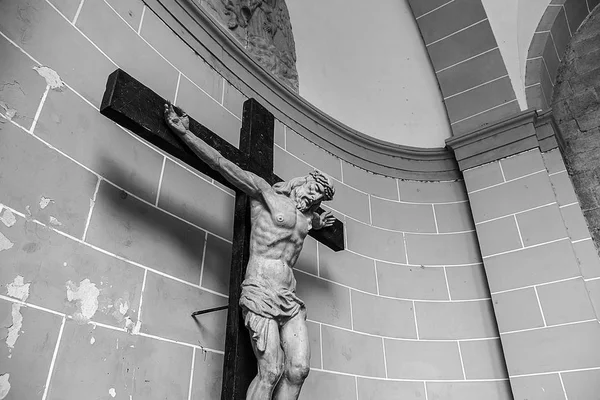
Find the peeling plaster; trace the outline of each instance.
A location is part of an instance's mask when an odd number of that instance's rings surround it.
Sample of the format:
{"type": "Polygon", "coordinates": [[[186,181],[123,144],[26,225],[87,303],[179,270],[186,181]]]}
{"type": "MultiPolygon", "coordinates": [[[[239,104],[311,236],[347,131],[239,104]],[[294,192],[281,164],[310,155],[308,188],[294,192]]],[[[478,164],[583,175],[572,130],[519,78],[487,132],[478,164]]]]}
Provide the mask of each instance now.
{"type": "Polygon", "coordinates": [[[11,249],[12,248],[14,244],[9,240],[0,232],[0,251],[7,250],[11,249]]]}
{"type": "Polygon", "coordinates": [[[115,396],[116,398],[116,390],[113,388],[112,387],[109,391],[110,396],[114,398],[115,396]]]}
{"type": "Polygon", "coordinates": [[[42,196],[40,200],[39,205],[41,209],[45,209],[52,201],[53,204],[54,200],[53,199],[42,196]]]}
{"type": "Polygon", "coordinates": [[[7,373],[5,374],[0,375],[0,400],[5,399],[8,394],[11,388],[10,381],[9,383],[10,374],[7,373]]]}
{"type": "Polygon", "coordinates": [[[32,67],[36,72],[45,79],[48,86],[53,90],[62,91],[65,85],[58,74],[54,70],[50,68],[45,66],[39,67],[32,67]]]}
{"type": "Polygon", "coordinates": [[[49,219],[49,223],[54,226],[62,226],[62,223],[55,218],[56,217],[50,216],[49,219]]]}
{"type": "Polygon", "coordinates": [[[66,282],[67,294],[67,299],[71,302],[75,301],[77,305],[78,309],[73,315],[74,319],[79,322],[88,322],[94,315],[98,308],[98,297],[100,292],[96,285],[86,278],[80,282],[79,287],[71,281],[66,282]]]}
{"type": "Polygon", "coordinates": [[[97,340],[93,337],[91,337],[90,339],[90,343],[92,346],[95,342],[97,340]]]}
{"type": "MultiPolygon", "coordinates": [[[[19,336],[22,326],[23,318],[20,312],[21,304],[12,304],[12,325],[8,329],[8,335],[6,339],[6,343],[10,352],[13,348],[19,336]]],[[[9,359],[11,356],[9,354],[9,359]]]]}
{"type": "Polygon", "coordinates": [[[4,117],[6,120],[11,121],[16,116],[17,112],[17,110],[12,108],[6,103],[2,101],[0,101],[0,112],[1,110],[0,116],[4,117]]]}
{"type": "MultiPolygon", "coordinates": [[[[115,301],[114,306],[115,310],[112,312],[112,316],[119,322],[121,322],[124,320],[127,313],[129,309],[129,303],[126,299],[120,298],[115,301]]],[[[112,305],[108,307],[112,308],[112,305]]]]}
{"type": "Polygon", "coordinates": [[[22,276],[18,275],[13,282],[7,285],[8,296],[16,298],[22,301],[26,301],[29,295],[30,283],[25,284],[22,276]]]}
{"type": "Polygon", "coordinates": [[[30,207],[28,204],[25,208],[27,212],[28,215],[31,216],[32,216],[31,209],[30,211],[30,207]]]}
{"type": "MultiPolygon", "coordinates": [[[[5,209],[3,214],[0,218],[0,219],[4,224],[4,225],[8,227],[12,227],[16,222],[16,218],[15,216],[10,209],[5,209]]],[[[0,214],[2,211],[2,209],[0,209],[0,214]]]]}

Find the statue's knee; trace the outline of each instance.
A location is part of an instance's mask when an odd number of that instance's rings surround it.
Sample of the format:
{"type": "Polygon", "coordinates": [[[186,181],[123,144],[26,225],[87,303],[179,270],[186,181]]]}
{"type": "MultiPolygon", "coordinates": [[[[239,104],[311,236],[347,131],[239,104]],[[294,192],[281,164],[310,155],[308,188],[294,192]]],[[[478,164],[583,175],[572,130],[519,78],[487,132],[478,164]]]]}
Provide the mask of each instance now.
{"type": "Polygon", "coordinates": [[[260,373],[262,380],[271,385],[275,385],[281,377],[283,373],[283,369],[282,365],[278,364],[274,364],[262,369],[260,373]]]}
{"type": "Polygon", "coordinates": [[[308,363],[297,363],[299,364],[294,364],[289,367],[286,371],[286,377],[290,382],[298,384],[302,384],[309,374],[310,370],[308,363]]]}

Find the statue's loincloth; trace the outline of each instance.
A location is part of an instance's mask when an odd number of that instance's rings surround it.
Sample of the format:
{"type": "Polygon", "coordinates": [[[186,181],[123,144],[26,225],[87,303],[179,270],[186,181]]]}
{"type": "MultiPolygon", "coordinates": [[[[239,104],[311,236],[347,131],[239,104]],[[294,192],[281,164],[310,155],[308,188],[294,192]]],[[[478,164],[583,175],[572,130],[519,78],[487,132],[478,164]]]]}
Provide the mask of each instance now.
{"type": "Polygon", "coordinates": [[[281,326],[294,317],[304,308],[304,302],[296,296],[295,291],[296,282],[294,281],[290,288],[280,287],[274,287],[264,280],[253,278],[247,278],[242,284],[242,291],[239,303],[242,308],[246,328],[251,332],[252,338],[256,344],[257,350],[264,352],[266,348],[266,344],[268,340],[268,331],[269,321],[273,320],[281,326]]]}

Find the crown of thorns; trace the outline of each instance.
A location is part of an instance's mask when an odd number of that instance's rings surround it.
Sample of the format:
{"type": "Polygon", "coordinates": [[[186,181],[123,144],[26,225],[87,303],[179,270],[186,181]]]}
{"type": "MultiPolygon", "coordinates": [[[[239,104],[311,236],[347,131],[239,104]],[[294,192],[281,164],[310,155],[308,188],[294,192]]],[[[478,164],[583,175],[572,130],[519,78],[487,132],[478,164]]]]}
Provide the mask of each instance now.
{"type": "Polygon", "coordinates": [[[332,201],[335,191],[333,184],[328,176],[325,175],[318,170],[315,170],[309,173],[309,175],[316,182],[323,186],[323,201],[332,201]]]}

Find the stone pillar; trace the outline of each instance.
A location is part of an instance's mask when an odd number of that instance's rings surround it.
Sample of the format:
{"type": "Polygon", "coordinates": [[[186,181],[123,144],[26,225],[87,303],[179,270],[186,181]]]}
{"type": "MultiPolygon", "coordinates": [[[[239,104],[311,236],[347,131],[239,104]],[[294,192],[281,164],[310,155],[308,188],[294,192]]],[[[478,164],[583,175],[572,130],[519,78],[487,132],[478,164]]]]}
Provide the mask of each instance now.
{"type": "Polygon", "coordinates": [[[448,144],[454,151],[464,176],[494,308],[513,393],[516,400],[595,398],[597,382],[600,377],[600,325],[584,280],[599,273],[600,265],[559,151],[550,115],[539,115],[534,111],[527,111],[467,135],[448,140],[448,144]]]}

